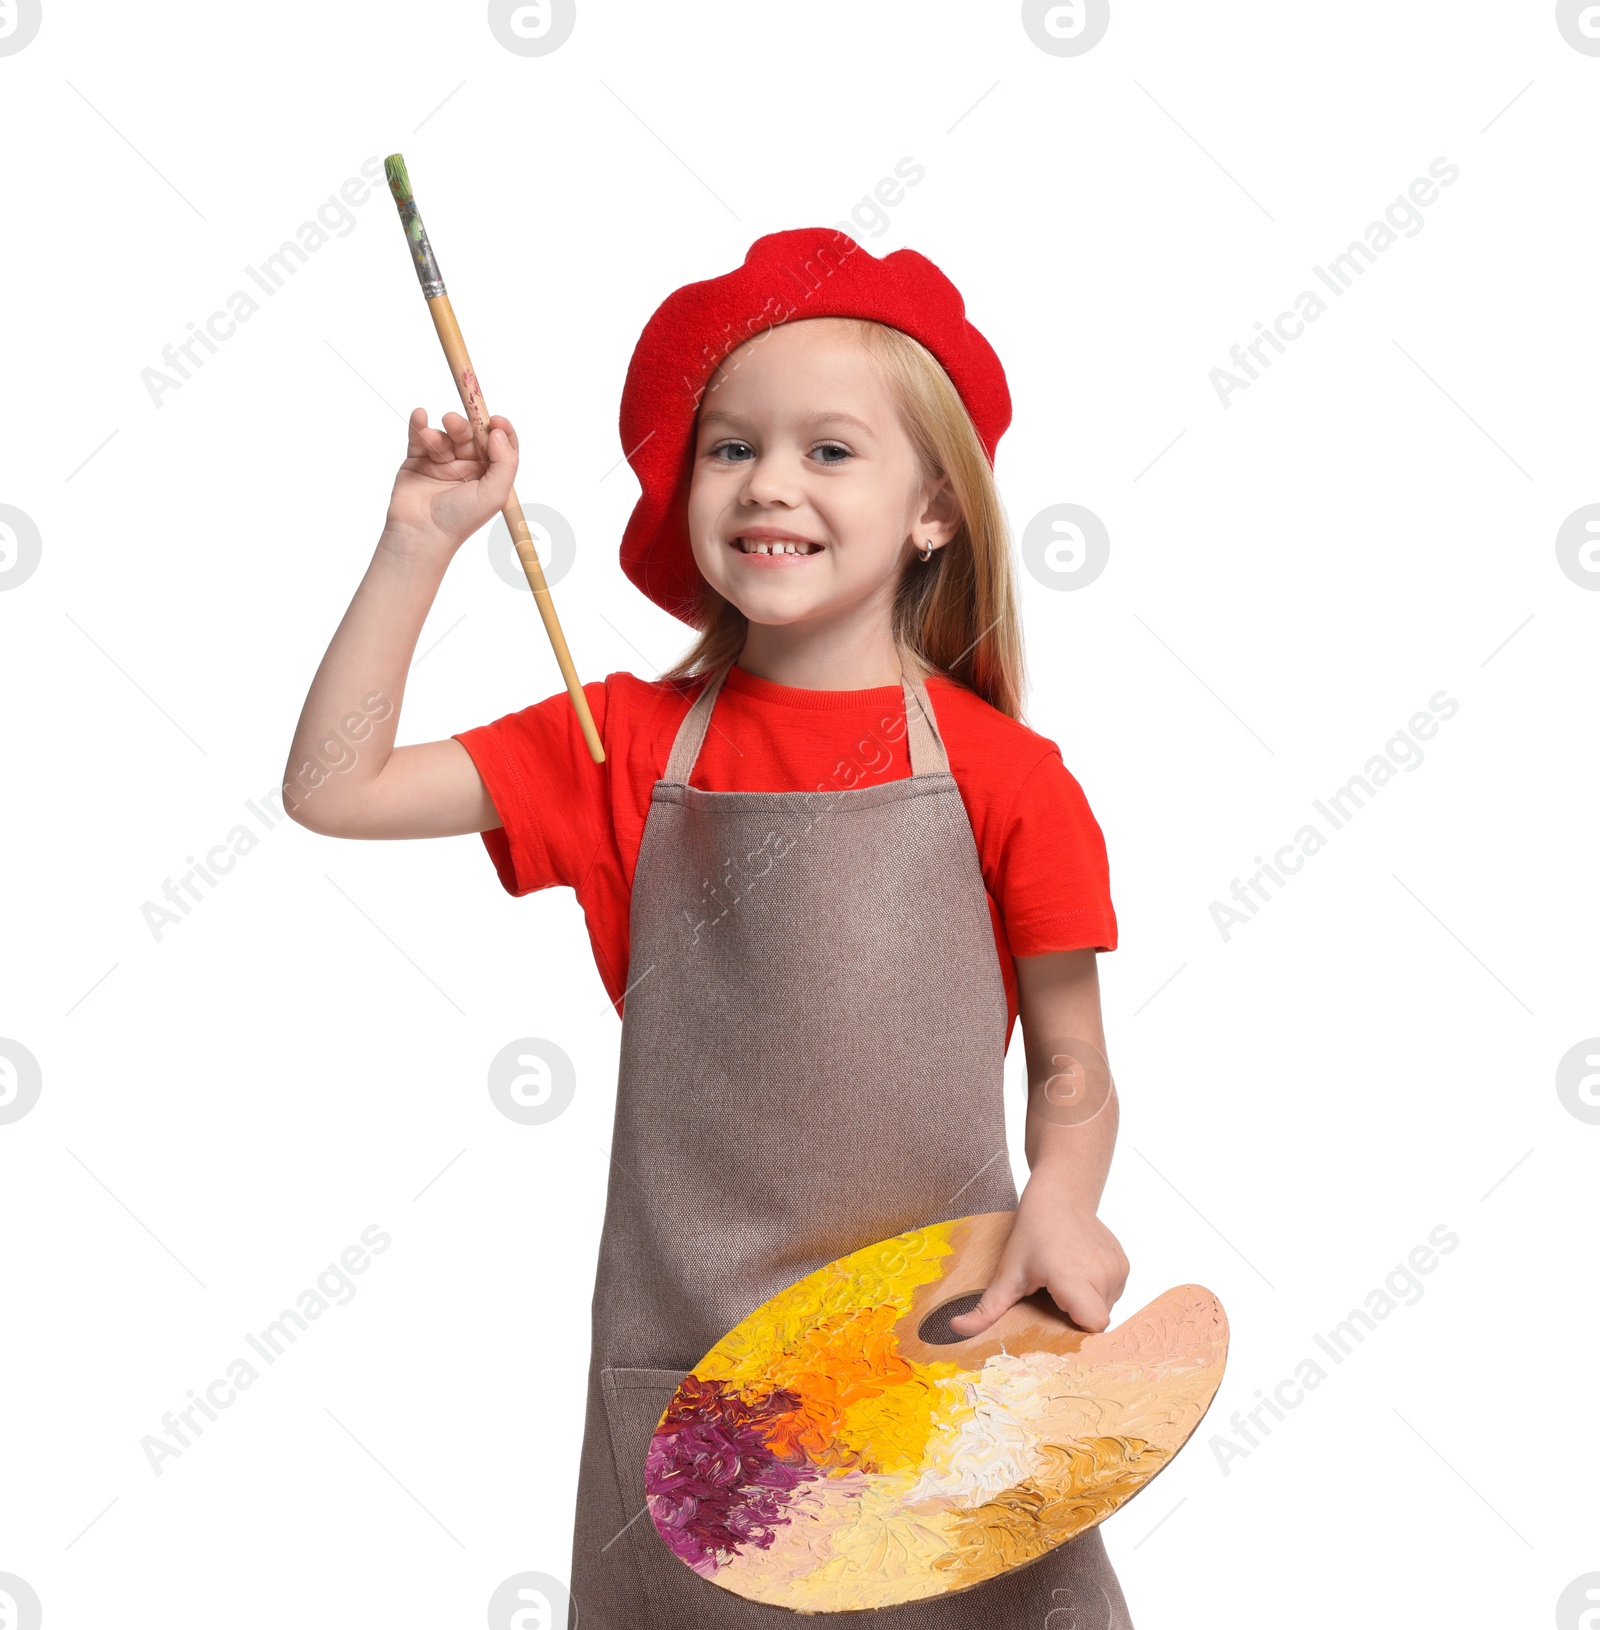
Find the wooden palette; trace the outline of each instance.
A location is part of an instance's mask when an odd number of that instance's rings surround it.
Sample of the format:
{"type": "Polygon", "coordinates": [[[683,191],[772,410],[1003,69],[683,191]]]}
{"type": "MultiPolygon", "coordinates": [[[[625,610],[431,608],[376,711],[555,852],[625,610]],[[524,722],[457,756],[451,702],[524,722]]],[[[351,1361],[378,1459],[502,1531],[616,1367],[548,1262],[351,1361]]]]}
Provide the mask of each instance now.
{"type": "Polygon", "coordinates": [[[1070,1323],[1043,1291],[1018,1303],[979,1337],[957,1338],[947,1321],[974,1306],[997,1265],[1015,1214],[1001,1211],[948,1221],[881,1241],[817,1270],[753,1311],[687,1374],[655,1428],[644,1467],[648,1507],[667,1549],[703,1577],[744,1598],[807,1612],[865,1610],[959,1592],[1035,1560],[1116,1511],[1166,1465],[1198,1426],[1222,1379],[1228,1338],[1227,1319],[1215,1295],[1196,1285],[1178,1286],[1104,1334],[1087,1334],[1070,1323]]]}

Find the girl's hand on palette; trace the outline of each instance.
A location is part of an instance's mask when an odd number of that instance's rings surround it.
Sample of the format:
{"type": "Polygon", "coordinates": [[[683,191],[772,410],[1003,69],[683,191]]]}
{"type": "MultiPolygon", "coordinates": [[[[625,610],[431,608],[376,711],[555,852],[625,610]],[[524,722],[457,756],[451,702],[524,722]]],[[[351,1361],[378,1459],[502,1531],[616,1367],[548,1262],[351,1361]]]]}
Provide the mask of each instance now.
{"type": "Polygon", "coordinates": [[[449,560],[464,540],[501,511],[512,489],[518,463],[518,439],[510,422],[501,415],[491,416],[487,462],[478,451],[469,421],[458,413],[445,413],[441,429],[428,427],[426,409],[415,408],[408,422],[408,455],[397,473],[385,521],[382,546],[407,559],[449,560]]]}
{"type": "Polygon", "coordinates": [[[1088,1332],[1104,1331],[1110,1323],[1110,1310],[1124,1290],[1130,1266],[1118,1240],[1093,1212],[1076,1207],[1060,1191],[1041,1186],[1038,1168],[1027,1185],[993,1278],[979,1303],[969,1313],[950,1319],[950,1328],[963,1338],[978,1335],[991,1326],[1016,1302],[1042,1288],[1075,1325],[1088,1332]]]}

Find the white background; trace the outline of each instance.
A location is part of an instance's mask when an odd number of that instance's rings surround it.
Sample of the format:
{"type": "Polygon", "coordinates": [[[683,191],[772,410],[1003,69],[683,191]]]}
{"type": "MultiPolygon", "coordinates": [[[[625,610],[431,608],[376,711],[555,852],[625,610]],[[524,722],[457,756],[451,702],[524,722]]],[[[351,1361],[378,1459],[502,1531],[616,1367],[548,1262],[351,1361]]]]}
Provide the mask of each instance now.
{"type": "MultiPolygon", "coordinates": [[[[39,1059],[42,1097],[0,1133],[6,1475],[0,1485],[0,1565],[39,1593],[48,1625],[477,1625],[497,1584],[524,1569],[566,1577],[592,1278],[607,1168],[618,1034],[571,893],[505,896],[477,840],[349,844],[282,823],[159,942],[140,910],[277,784],[305,688],[375,544],[411,406],[456,407],[389,198],[380,188],[271,300],[245,278],[371,158],[402,150],[490,404],[520,429],[523,498],[561,511],[579,545],[555,598],[581,674],[659,673],[689,638],[621,577],[616,545],[638,490],[616,437],[620,385],[640,327],[672,288],[732,269],[760,233],[842,221],[907,156],[927,175],[858,240],[876,255],[909,244],[948,272],[1007,367],[1016,410],[996,467],[1013,528],[1063,501],[1094,510],[1112,539],[1105,573],[1068,593],[1021,574],[1033,727],[1057,741],[1105,829],[1122,944],[1100,964],[1124,1129],[1102,1210],[1134,1264],[1118,1318],[1186,1280],[1214,1288],[1233,1322],[1228,1378],[1188,1450],[1104,1531],[1138,1626],[1546,1623],[1596,1549],[1592,1196],[1600,1133],[1558,1099],[1557,1061],[1598,1031],[1595,940],[1595,594],[1559,570],[1555,533],[1596,491],[1593,154],[1600,62],[1563,39],[1550,4],[1115,4],[1106,38],[1078,57],[1035,46],[1012,5],[581,3],[570,40],[544,57],[503,48],[483,6],[47,4],[37,38],[0,62],[7,244],[1,497],[39,527],[40,567],[0,597],[6,847],[0,1031],[39,1059]],[[337,1306],[157,1478],[140,1444],[375,1222],[393,1241],[337,1306]],[[1460,710],[1287,887],[1225,941],[1209,911],[1442,690],[1460,710]],[[1213,1443],[1441,1223],[1460,1247],[1255,1449],[1221,1467],[1213,1443]],[[489,1059],[527,1036],[559,1044],[577,1068],[572,1107],[543,1127],[507,1120],[485,1090],[489,1059]],[[1443,156],[1461,175],[1340,299],[1312,277],[1443,156]],[[1309,287],[1330,310],[1225,407],[1207,375],[1309,287]],[[157,407],[140,375],[242,287],[262,308],[157,407]]],[[[462,548],[421,640],[399,739],[438,739],[562,688],[530,601],[491,570],[484,534],[462,548]]],[[[1025,1180],[1016,1046],[1013,1161],[1025,1180]]]]}

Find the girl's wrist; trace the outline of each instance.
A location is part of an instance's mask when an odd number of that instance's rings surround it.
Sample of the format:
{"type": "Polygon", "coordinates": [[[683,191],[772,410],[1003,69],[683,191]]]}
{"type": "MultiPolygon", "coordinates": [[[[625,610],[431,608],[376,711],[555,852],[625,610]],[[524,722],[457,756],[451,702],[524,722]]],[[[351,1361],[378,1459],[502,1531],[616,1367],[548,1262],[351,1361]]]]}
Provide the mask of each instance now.
{"type": "Polygon", "coordinates": [[[1096,1217],[1104,1180],[1102,1176],[1097,1179],[1084,1172],[1079,1162],[1069,1159],[1052,1159],[1045,1157],[1034,1160],[1021,1200],[1033,1197],[1033,1204],[1047,1203],[1053,1211],[1083,1217],[1096,1217]]]}
{"type": "Polygon", "coordinates": [[[409,573],[421,572],[436,579],[441,579],[462,540],[452,540],[441,534],[423,534],[410,527],[399,527],[387,524],[380,535],[374,558],[402,566],[409,573]]]}

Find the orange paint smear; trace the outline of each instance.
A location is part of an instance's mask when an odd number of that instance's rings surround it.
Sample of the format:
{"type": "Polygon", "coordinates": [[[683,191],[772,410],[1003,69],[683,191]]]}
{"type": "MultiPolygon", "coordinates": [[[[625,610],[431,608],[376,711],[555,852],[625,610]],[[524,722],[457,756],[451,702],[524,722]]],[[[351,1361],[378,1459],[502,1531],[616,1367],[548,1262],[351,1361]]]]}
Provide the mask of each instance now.
{"type": "Polygon", "coordinates": [[[740,1389],[748,1396],[780,1387],[794,1390],[803,1400],[798,1408],[774,1420],[768,1442],[780,1456],[802,1451],[813,1463],[828,1468],[878,1470],[875,1459],[847,1441],[842,1429],[847,1411],[863,1401],[875,1399],[915,1378],[913,1367],[897,1353],[892,1330],[901,1313],[896,1307],[877,1307],[827,1318],[806,1333],[791,1351],[776,1355],[757,1385],[740,1389]]]}

